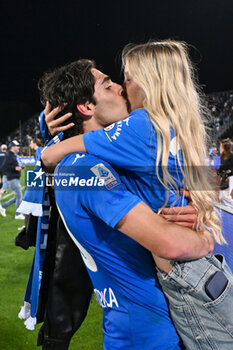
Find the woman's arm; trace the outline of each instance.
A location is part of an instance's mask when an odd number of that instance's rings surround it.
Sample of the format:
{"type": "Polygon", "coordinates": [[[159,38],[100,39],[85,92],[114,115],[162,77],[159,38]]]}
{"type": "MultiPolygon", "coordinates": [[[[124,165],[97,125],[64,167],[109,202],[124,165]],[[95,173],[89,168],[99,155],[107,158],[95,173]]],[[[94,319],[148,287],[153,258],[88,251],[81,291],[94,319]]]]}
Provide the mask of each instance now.
{"type": "Polygon", "coordinates": [[[78,135],[73,137],[56,144],[49,147],[42,153],[41,158],[42,161],[45,167],[50,169],[54,169],[59,162],[64,158],[64,156],[70,153],[77,153],[82,152],[86,153],[87,152],[83,141],[83,135],[78,135]]]}

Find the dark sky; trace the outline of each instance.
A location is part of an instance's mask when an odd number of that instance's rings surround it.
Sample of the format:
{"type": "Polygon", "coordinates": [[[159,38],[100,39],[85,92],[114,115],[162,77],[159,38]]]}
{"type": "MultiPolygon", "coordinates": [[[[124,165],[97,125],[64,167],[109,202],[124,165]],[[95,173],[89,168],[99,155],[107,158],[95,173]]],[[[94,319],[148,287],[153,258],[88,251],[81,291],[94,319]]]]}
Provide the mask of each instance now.
{"type": "Polygon", "coordinates": [[[142,42],[152,38],[162,39],[171,38],[185,41],[197,48],[191,50],[191,54],[198,68],[200,82],[204,87],[205,92],[228,90],[233,89],[233,5],[232,0],[140,0],[126,0],[122,1],[112,0],[93,1],[75,0],[54,0],[2,1],[0,6],[1,42],[0,91],[0,106],[1,128],[0,135],[6,135],[17,127],[19,119],[24,120],[30,117],[41,109],[37,88],[37,81],[44,71],[83,57],[95,59],[98,66],[118,82],[121,82],[119,57],[122,49],[128,42],[142,42]]]}

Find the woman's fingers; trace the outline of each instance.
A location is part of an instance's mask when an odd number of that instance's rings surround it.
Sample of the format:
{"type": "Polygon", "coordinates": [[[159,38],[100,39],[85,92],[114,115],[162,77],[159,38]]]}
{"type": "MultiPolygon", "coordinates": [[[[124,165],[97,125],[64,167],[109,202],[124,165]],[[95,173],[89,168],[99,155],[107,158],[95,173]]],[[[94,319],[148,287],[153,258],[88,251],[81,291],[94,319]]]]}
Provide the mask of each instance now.
{"type": "Polygon", "coordinates": [[[71,123],[64,126],[60,127],[58,127],[56,129],[56,133],[63,131],[61,132],[63,132],[67,130],[68,130],[74,126],[74,123],[71,123]]]}
{"type": "Polygon", "coordinates": [[[181,214],[183,215],[196,214],[196,210],[192,205],[188,205],[184,207],[179,207],[163,208],[161,212],[161,214],[166,215],[177,215],[181,214]]]}
{"type": "Polygon", "coordinates": [[[44,113],[46,117],[51,111],[51,106],[49,102],[47,100],[46,105],[44,112],[44,113]]]}
{"type": "Polygon", "coordinates": [[[67,104],[64,104],[55,108],[51,110],[51,106],[49,102],[47,102],[46,105],[44,113],[45,115],[45,119],[49,132],[52,136],[56,135],[58,132],[65,131],[73,127],[75,123],[70,123],[67,125],[63,126],[61,125],[73,115],[70,112],[56,119],[55,118],[64,108],[67,104]]]}
{"type": "MultiPolygon", "coordinates": [[[[62,116],[57,119],[51,120],[50,123],[51,126],[56,127],[61,126],[63,122],[64,122],[72,116],[72,113],[66,113],[66,114],[62,116]]],[[[47,120],[46,121],[47,123],[47,120]]]]}
{"type": "Polygon", "coordinates": [[[188,215],[184,215],[180,214],[182,215],[162,215],[166,220],[175,222],[179,223],[177,222],[185,222],[193,224],[196,222],[196,217],[195,213],[194,215],[192,214],[188,215]]]}
{"type": "Polygon", "coordinates": [[[45,116],[46,122],[50,122],[51,120],[55,120],[54,119],[62,110],[66,106],[62,105],[64,106],[59,106],[55,108],[52,111],[51,109],[51,105],[47,102],[45,110],[45,116]],[[47,107],[48,105],[48,109],[47,107]]]}

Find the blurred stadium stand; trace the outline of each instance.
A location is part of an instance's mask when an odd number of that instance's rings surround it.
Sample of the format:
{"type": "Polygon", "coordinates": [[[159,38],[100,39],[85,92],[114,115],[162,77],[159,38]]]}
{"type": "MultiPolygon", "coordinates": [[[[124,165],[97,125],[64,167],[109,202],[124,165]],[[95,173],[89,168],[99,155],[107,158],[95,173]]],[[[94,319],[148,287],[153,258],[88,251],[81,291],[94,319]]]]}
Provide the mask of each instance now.
{"type": "Polygon", "coordinates": [[[228,245],[220,245],[216,244],[215,246],[214,253],[219,253],[224,255],[226,260],[232,271],[233,271],[233,209],[226,206],[227,205],[221,204],[216,204],[216,207],[220,209],[221,214],[222,224],[222,228],[223,234],[228,243],[228,245]]]}

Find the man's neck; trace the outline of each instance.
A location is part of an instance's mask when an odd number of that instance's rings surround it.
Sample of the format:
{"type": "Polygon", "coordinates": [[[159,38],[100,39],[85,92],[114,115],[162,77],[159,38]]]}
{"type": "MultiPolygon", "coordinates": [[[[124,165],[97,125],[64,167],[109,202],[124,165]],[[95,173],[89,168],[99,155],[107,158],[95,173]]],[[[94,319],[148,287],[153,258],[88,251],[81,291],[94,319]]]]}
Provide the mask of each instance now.
{"type": "Polygon", "coordinates": [[[104,127],[105,126],[101,125],[92,117],[92,118],[83,121],[83,127],[84,133],[86,133],[90,131],[98,130],[104,127]]]}

